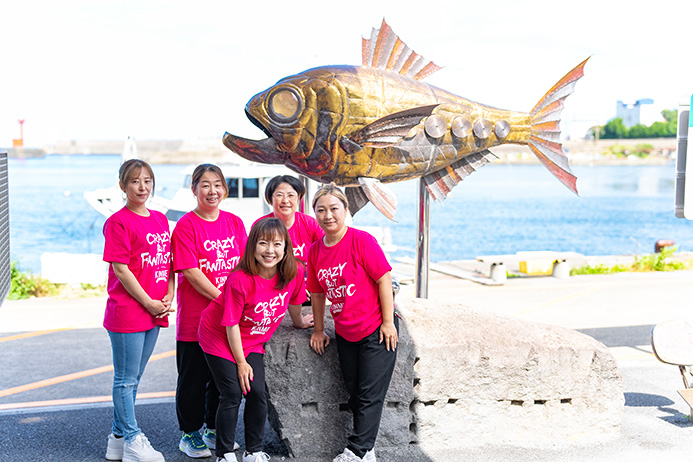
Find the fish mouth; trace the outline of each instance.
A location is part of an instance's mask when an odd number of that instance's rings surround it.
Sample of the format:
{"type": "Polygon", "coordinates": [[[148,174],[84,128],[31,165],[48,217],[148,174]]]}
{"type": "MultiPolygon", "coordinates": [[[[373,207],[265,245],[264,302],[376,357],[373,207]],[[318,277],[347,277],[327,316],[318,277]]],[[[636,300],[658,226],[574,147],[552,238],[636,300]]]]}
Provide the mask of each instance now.
{"type": "Polygon", "coordinates": [[[226,132],[223,137],[223,144],[229,149],[244,158],[251,161],[272,164],[283,164],[286,159],[286,153],[278,148],[276,141],[271,137],[266,128],[246,111],[246,114],[253,124],[262,130],[269,137],[261,140],[252,140],[236,136],[226,132]]]}

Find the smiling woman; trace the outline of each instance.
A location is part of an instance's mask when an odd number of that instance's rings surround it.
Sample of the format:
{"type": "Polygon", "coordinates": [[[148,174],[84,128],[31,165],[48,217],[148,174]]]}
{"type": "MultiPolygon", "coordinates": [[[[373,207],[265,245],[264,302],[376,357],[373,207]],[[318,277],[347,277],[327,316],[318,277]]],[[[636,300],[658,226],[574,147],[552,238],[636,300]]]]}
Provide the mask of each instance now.
{"type": "Polygon", "coordinates": [[[264,345],[280,325],[288,310],[295,328],[306,328],[312,326],[312,315],[302,316],[300,304],[305,300],[304,270],[291,251],[291,242],[287,231],[281,220],[274,218],[265,218],[253,224],[243,256],[237,268],[229,276],[224,286],[222,295],[214,300],[203,312],[199,330],[200,344],[213,375],[221,390],[219,405],[216,454],[219,460],[230,462],[237,460],[233,450],[239,407],[242,397],[246,399],[244,414],[246,450],[243,461],[264,462],[270,459],[263,451],[263,441],[267,409],[267,397],[265,392],[264,345]]]}
{"type": "Polygon", "coordinates": [[[180,429],[183,433],[179,446],[180,450],[190,457],[210,457],[210,448],[215,447],[216,411],[218,406],[219,394],[199,343],[197,334],[202,312],[210,302],[218,297],[229,273],[239,263],[246,241],[245,226],[240,218],[233,214],[219,209],[220,202],[228,195],[228,188],[221,170],[217,165],[201,164],[193,172],[191,190],[197,200],[197,207],[183,216],[177,223],[172,236],[172,251],[174,258],[174,270],[179,273],[177,297],[177,353],[178,379],[176,397],[176,407],[180,429]],[[204,434],[200,434],[199,429],[205,426],[204,434]]]}

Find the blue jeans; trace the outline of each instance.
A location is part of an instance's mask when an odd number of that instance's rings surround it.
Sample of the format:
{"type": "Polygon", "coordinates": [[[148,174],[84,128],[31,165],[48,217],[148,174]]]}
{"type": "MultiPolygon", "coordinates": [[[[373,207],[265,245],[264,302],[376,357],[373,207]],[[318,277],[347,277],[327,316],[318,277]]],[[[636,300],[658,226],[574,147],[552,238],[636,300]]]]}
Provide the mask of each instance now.
{"type": "Polygon", "coordinates": [[[158,326],[147,331],[132,333],[124,333],[108,332],[110,337],[112,349],[114,369],[113,392],[114,416],[112,433],[117,436],[123,436],[126,442],[131,442],[141,431],[137,423],[135,415],[135,403],[138,385],[147,363],[154,349],[159,333],[158,326]]]}

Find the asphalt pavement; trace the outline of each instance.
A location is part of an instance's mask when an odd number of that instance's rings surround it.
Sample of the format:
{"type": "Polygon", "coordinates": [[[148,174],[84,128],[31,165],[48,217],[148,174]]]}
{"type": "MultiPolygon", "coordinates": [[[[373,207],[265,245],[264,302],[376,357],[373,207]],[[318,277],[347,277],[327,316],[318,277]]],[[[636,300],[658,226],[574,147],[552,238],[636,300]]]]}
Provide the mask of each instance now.
{"type": "MultiPolygon", "coordinates": [[[[478,310],[535,322],[542,322],[575,329],[604,343],[616,358],[623,380],[625,403],[620,437],[605,443],[591,444],[557,441],[551,446],[510,447],[497,445],[470,448],[452,453],[433,450],[404,457],[376,449],[379,461],[485,461],[490,460],[527,461],[629,461],[692,460],[693,424],[689,419],[690,409],[677,392],[683,385],[678,368],[658,362],[650,350],[650,331],[656,323],[691,316],[693,305],[693,271],[678,271],[666,273],[622,273],[614,275],[576,276],[565,279],[546,277],[510,278],[504,285],[493,287],[434,273],[429,280],[429,298],[458,302],[478,310]]],[[[106,297],[78,299],[38,299],[4,302],[0,311],[0,461],[101,461],[103,457],[112,417],[111,392],[112,375],[109,338],[101,324],[106,297]]],[[[154,446],[164,454],[167,461],[190,461],[177,448],[179,437],[173,401],[176,380],[175,357],[175,328],[163,329],[138,391],[138,421],[154,446]]],[[[268,427],[266,438],[272,460],[288,459],[274,433],[268,427]]],[[[396,265],[395,271],[406,283],[414,269],[396,265]]],[[[403,285],[398,298],[414,296],[414,285],[403,285]]],[[[305,458],[296,458],[296,462],[313,462],[305,458]]],[[[463,263],[457,269],[470,270],[463,263]]]]}

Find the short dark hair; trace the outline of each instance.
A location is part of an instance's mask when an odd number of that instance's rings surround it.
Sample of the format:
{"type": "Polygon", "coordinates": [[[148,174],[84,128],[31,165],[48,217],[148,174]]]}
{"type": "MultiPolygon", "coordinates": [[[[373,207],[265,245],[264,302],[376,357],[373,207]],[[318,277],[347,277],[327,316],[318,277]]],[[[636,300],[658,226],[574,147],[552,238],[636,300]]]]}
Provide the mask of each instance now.
{"type": "Polygon", "coordinates": [[[196,167],[192,175],[192,189],[195,189],[204,174],[209,171],[217,175],[220,179],[222,183],[225,192],[223,200],[227,197],[229,193],[228,189],[228,185],[225,178],[221,168],[214,164],[204,163],[206,164],[201,164],[196,167]]]}
{"type": "Polygon", "coordinates": [[[119,170],[119,178],[120,186],[123,191],[128,182],[137,177],[141,172],[142,168],[146,169],[151,177],[152,183],[152,188],[151,195],[154,196],[155,186],[155,179],[153,171],[150,165],[145,161],[138,159],[129,159],[122,164],[119,170]]]}
{"type": "Polygon", "coordinates": [[[243,256],[234,270],[241,270],[250,275],[254,276],[259,274],[258,263],[255,258],[255,251],[258,241],[265,239],[271,239],[278,236],[284,240],[285,244],[285,249],[284,256],[277,266],[279,278],[275,289],[282,289],[297,276],[298,268],[297,270],[298,261],[294,255],[292,243],[286,227],[280,219],[276,218],[264,218],[254,223],[250,231],[243,256]]]}
{"type": "Polygon", "coordinates": [[[267,184],[265,191],[265,198],[267,203],[271,205],[272,201],[272,197],[275,191],[279,186],[280,184],[285,183],[292,187],[297,192],[299,201],[301,201],[306,192],[306,189],[303,183],[296,177],[289,175],[280,175],[272,178],[267,184]]]}

